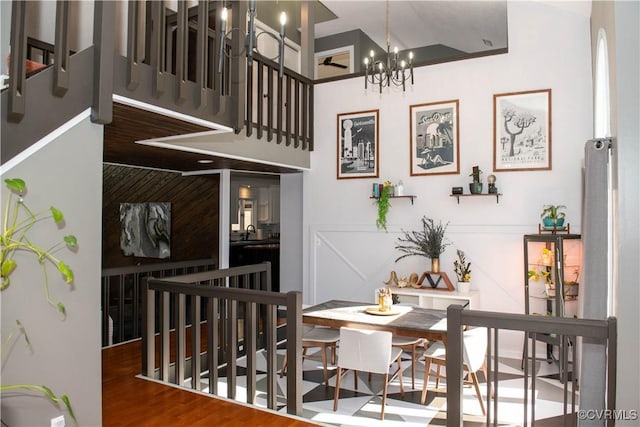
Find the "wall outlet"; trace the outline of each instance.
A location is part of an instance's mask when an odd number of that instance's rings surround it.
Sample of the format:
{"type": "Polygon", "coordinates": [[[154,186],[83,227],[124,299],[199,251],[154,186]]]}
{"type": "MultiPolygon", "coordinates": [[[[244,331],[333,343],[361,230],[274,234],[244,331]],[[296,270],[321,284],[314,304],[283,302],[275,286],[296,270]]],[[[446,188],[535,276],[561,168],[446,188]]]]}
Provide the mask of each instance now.
{"type": "Polygon", "coordinates": [[[65,427],[65,419],[64,415],[61,415],[57,417],[51,419],[50,426],[53,427],[65,427]]]}

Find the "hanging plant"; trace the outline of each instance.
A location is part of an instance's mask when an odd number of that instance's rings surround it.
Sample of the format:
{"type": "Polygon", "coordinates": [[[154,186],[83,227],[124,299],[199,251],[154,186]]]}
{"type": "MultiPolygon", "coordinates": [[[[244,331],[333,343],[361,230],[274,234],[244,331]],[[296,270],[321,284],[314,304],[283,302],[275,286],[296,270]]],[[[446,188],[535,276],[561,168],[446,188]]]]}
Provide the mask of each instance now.
{"type": "Polygon", "coordinates": [[[387,223],[386,218],[390,205],[390,184],[385,183],[380,193],[380,197],[375,200],[378,206],[378,214],[376,222],[376,225],[379,230],[383,229],[386,233],[387,229],[387,223]]]}

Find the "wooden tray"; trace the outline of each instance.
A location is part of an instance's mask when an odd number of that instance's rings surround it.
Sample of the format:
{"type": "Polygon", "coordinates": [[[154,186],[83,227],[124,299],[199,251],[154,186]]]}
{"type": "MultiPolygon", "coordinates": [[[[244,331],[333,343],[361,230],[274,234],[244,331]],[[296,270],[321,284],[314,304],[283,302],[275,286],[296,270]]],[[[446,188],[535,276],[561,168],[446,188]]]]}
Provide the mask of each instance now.
{"type": "Polygon", "coordinates": [[[365,312],[369,314],[383,316],[390,316],[400,314],[400,312],[395,310],[381,311],[376,307],[369,307],[365,309],[365,312]]]}

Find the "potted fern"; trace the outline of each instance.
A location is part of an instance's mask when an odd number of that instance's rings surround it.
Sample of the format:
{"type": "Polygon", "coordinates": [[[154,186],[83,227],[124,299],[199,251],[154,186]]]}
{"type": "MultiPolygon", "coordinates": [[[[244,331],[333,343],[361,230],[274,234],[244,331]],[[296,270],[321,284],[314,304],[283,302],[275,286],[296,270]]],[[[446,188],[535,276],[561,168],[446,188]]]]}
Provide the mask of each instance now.
{"type": "MultiPolygon", "coordinates": [[[[61,314],[63,319],[66,314],[66,308],[62,301],[52,301],[49,290],[49,277],[47,271],[49,265],[54,265],[67,284],[72,284],[74,277],[73,272],[66,263],[55,255],[57,251],[65,247],[74,250],[77,246],[76,236],[68,235],[51,248],[45,249],[33,243],[29,236],[29,232],[38,222],[51,218],[59,225],[63,223],[64,217],[61,211],[52,206],[49,210],[35,213],[25,204],[24,197],[26,190],[26,184],[21,178],[5,179],[5,184],[9,190],[0,237],[0,273],[1,281],[0,288],[3,298],[8,298],[4,293],[10,291],[10,286],[20,286],[11,282],[11,275],[18,267],[15,255],[19,252],[31,254],[35,257],[41,267],[43,276],[45,297],[48,303],[61,314]]],[[[36,384],[9,384],[1,383],[0,388],[1,394],[18,390],[40,393],[56,405],[63,402],[76,425],[77,421],[68,396],[55,394],[48,386],[36,384]]],[[[31,345],[26,330],[20,320],[16,319],[15,324],[7,337],[3,337],[0,350],[5,358],[5,348],[8,352],[18,338],[22,336],[27,346],[31,345]]]]}
{"type": "Polygon", "coordinates": [[[396,262],[406,257],[413,256],[422,256],[431,259],[431,272],[436,273],[440,272],[439,263],[440,256],[449,244],[444,237],[448,223],[444,224],[440,221],[436,224],[433,219],[424,216],[421,220],[422,224],[422,231],[403,231],[404,236],[398,238],[395,248],[403,254],[397,258],[396,262]]]}

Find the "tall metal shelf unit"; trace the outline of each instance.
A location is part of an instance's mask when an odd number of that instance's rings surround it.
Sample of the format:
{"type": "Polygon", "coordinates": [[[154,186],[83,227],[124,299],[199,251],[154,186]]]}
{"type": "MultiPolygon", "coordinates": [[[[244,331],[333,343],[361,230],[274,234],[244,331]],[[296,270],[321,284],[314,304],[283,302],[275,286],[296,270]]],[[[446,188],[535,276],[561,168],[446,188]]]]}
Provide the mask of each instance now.
{"type": "MultiPolygon", "coordinates": [[[[525,301],[525,314],[540,314],[551,316],[562,317],[566,316],[566,302],[578,299],[578,281],[581,249],[576,248],[580,245],[581,236],[577,234],[555,232],[524,235],[523,239],[524,247],[524,275],[525,301]],[[533,312],[531,304],[532,300],[544,300],[545,313],[533,312]],[[531,285],[536,280],[529,275],[530,270],[537,274],[539,281],[544,282],[545,288],[539,287],[532,292],[531,285]],[[567,257],[567,245],[576,244],[571,261],[567,257]],[[530,255],[541,258],[531,259],[530,255]],[[540,251],[536,255],[535,248],[540,251]],[[574,279],[569,281],[567,277],[574,279]]],[[[559,362],[560,372],[560,379],[563,383],[567,376],[563,369],[565,359],[569,357],[568,349],[574,343],[565,343],[563,337],[537,334],[535,340],[547,343],[547,362],[555,361],[559,362]],[[553,355],[554,347],[558,347],[558,354],[557,358],[553,355]]]]}

